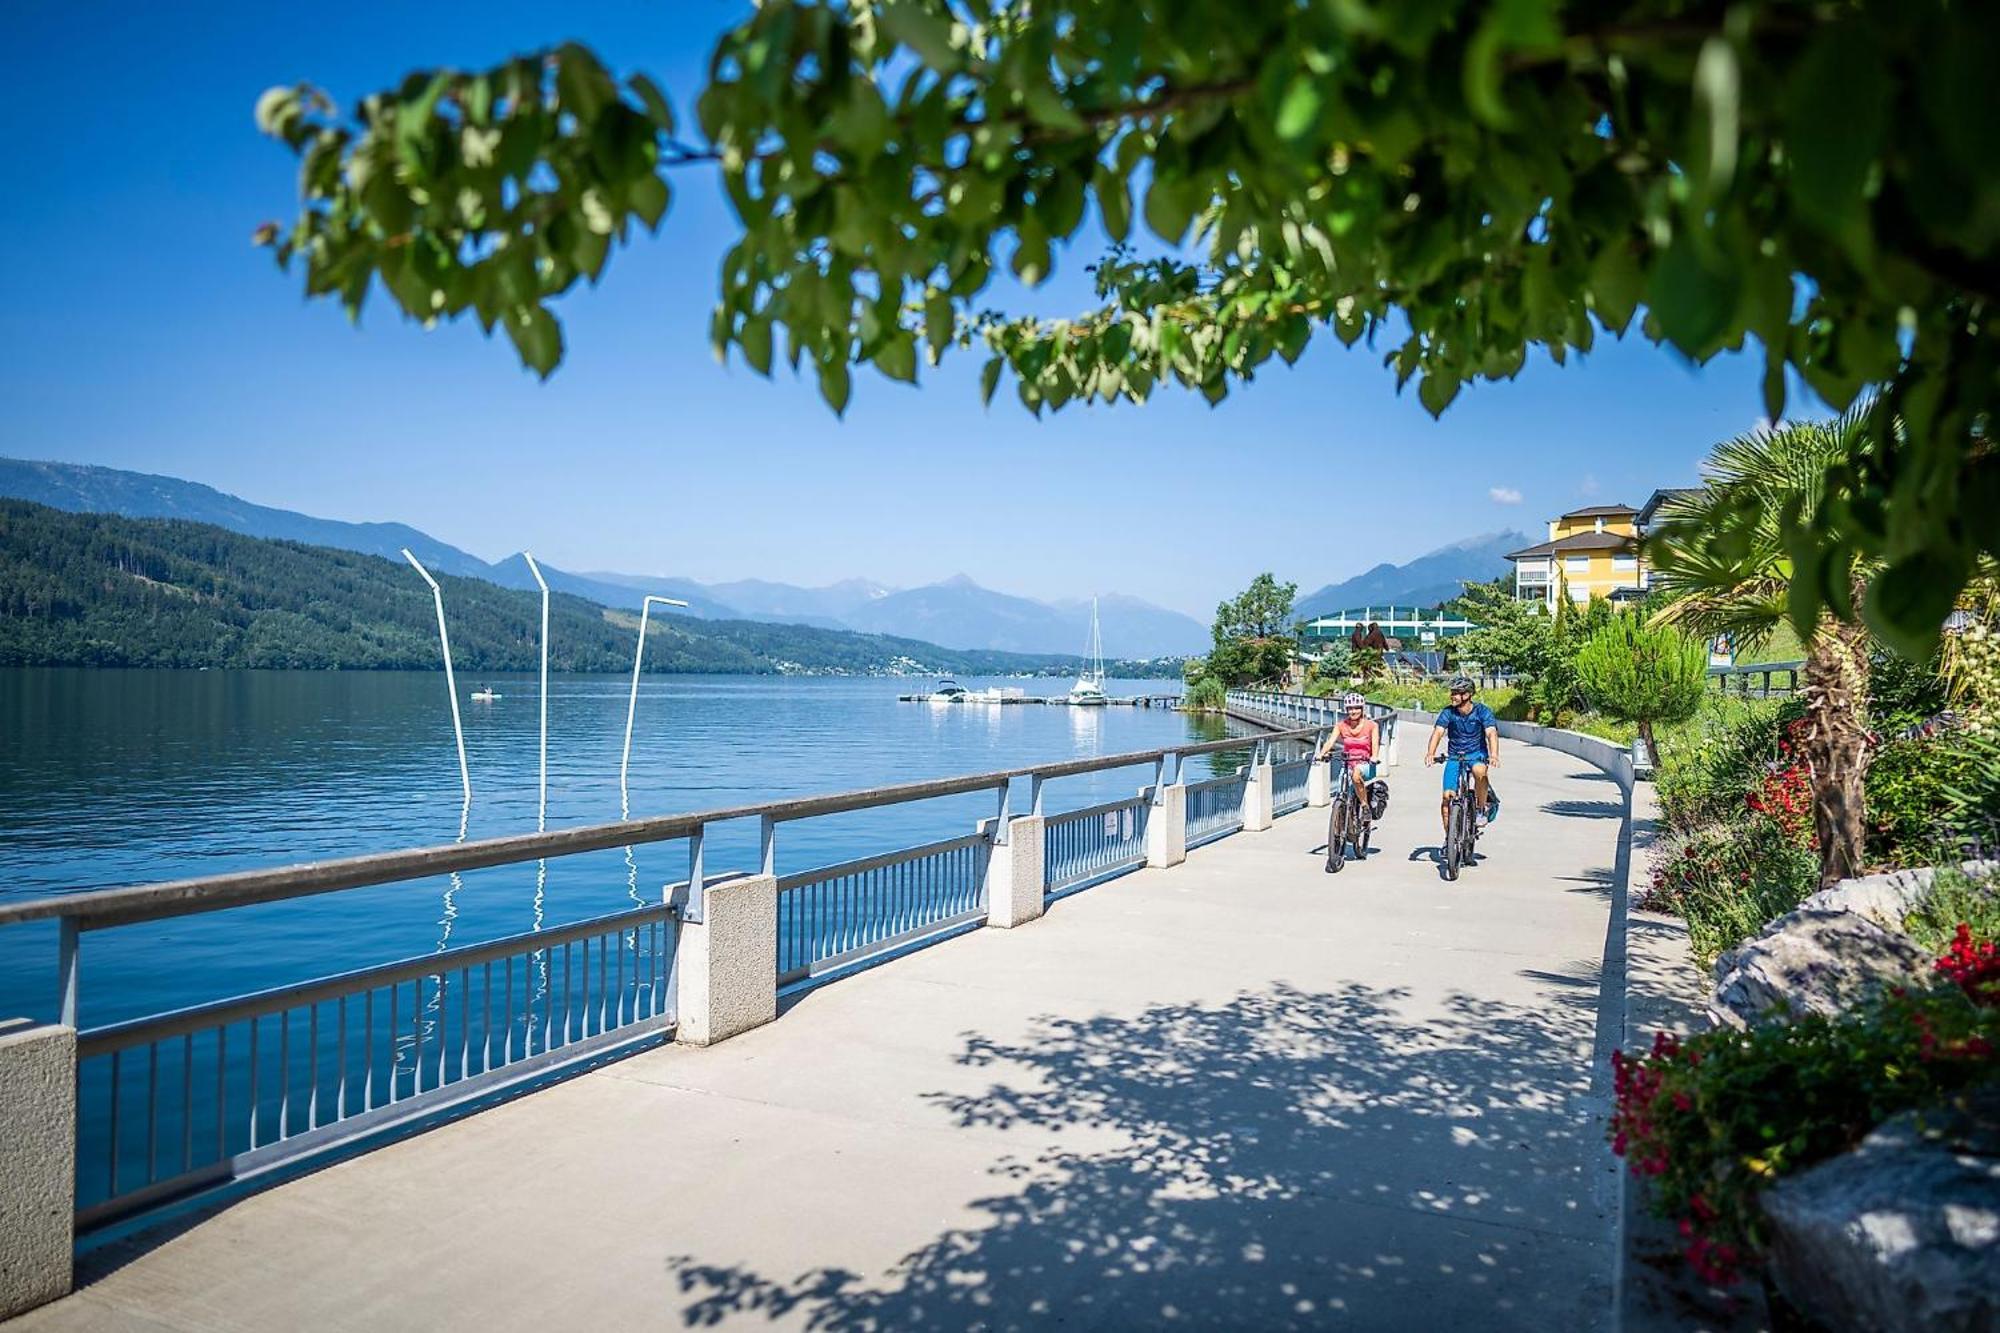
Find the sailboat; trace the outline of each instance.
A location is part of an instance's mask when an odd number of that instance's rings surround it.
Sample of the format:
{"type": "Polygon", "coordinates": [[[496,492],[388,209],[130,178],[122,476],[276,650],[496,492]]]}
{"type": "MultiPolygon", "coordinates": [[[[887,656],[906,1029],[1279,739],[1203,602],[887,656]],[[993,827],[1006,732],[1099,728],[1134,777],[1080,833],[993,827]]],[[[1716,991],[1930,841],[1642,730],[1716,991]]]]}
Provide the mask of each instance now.
{"type": "Polygon", "coordinates": [[[1102,648],[1097,599],[1093,598],[1090,638],[1087,651],[1091,669],[1078,677],[1068,694],[1068,702],[1074,706],[1103,706],[1108,702],[1103,687],[1103,672],[1102,648]]]}

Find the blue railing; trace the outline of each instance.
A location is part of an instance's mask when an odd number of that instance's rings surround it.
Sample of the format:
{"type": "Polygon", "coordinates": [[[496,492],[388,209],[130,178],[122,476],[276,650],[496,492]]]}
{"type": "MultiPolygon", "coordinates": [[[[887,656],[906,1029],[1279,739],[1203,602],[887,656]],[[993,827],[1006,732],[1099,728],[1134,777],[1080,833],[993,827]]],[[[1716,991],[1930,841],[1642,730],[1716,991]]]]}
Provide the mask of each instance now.
{"type": "Polygon", "coordinates": [[[1044,826],[1044,890],[1050,897],[1080,888],[1146,863],[1147,828],[1153,797],[1149,791],[1133,798],[1105,803],[1048,817],[1044,826]]]}
{"type": "Polygon", "coordinates": [[[669,965],[677,929],[670,906],[657,904],[566,926],[89,1030],[78,1041],[77,1226],[86,1229],[216,1181],[250,1178],[304,1154],[414,1121],[539,1074],[548,1067],[662,1037],[670,1021],[669,965]]]}
{"type": "Polygon", "coordinates": [[[1243,809],[1248,773],[1246,768],[1235,774],[1186,784],[1186,819],[1185,846],[1189,849],[1235,832],[1243,827],[1243,809]]]}
{"type": "Polygon", "coordinates": [[[852,964],[869,956],[983,920],[986,914],[986,870],[992,847],[987,834],[982,832],[778,878],[778,979],[781,986],[852,964]]]}
{"type": "Polygon", "coordinates": [[[1273,816],[1289,813],[1304,807],[1308,800],[1309,777],[1313,762],[1312,756],[1308,755],[1298,759],[1277,763],[1272,766],[1273,796],[1273,816]]]}

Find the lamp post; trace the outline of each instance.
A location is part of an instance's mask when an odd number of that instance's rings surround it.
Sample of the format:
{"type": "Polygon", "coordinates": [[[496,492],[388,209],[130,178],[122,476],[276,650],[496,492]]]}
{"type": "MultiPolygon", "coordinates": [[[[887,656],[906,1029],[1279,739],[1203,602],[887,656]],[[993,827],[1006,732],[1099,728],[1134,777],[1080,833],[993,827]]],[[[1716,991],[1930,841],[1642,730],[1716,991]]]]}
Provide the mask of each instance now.
{"type": "Polygon", "coordinates": [[[550,597],[549,588],[532,554],[524,550],[522,554],[541,591],[540,695],[540,738],[538,794],[538,831],[545,831],[546,811],[549,633],[550,597]]]}
{"type": "Polygon", "coordinates": [[[636,701],[651,605],[657,602],[664,606],[688,607],[688,602],[678,599],[649,594],[644,597],[630,694],[620,773],[621,801],[621,817],[629,816],[629,794],[627,788],[627,776],[636,709],[636,701]]]}
{"type": "Polygon", "coordinates": [[[440,587],[424,566],[406,547],[401,552],[432,590],[441,644],[465,802],[469,808],[471,789],[458,698],[456,692],[453,665],[440,587]]]}

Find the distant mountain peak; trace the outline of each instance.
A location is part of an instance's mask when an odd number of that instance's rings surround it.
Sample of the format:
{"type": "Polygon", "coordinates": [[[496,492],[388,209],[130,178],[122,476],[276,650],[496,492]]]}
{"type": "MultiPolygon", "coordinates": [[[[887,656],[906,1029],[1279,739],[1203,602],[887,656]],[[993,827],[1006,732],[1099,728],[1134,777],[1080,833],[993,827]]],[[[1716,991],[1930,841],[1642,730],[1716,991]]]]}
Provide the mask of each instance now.
{"type": "Polygon", "coordinates": [[[962,572],[942,580],[933,586],[941,588],[962,589],[986,591],[968,575],[962,572]]]}
{"type": "Polygon", "coordinates": [[[1296,601],[1293,615],[1303,620],[1371,606],[1432,606],[1458,595],[1464,583],[1488,581],[1508,572],[1506,553],[1531,543],[1532,539],[1520,532],[1509,530],[1465,538],[1438,548],[1401,565],[1381,563],[1359,575],[1320,588],[1296,601]]]}

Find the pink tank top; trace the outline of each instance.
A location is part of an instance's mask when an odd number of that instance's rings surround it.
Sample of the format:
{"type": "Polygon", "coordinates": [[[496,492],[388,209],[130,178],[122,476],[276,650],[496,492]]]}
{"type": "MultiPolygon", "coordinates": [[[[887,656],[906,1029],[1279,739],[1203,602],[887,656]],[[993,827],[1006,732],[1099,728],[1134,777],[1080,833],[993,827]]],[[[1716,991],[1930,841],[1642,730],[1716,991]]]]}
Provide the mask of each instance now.
{"type": "Polygon", "coordinates": [[[1344,719],[1337,726],[1337,736],[1345,759],[1349,762],[1364,762],[1370,759],[1373,749],[1372,720],[1365,719],[1352,729],[1344,719]]]}

